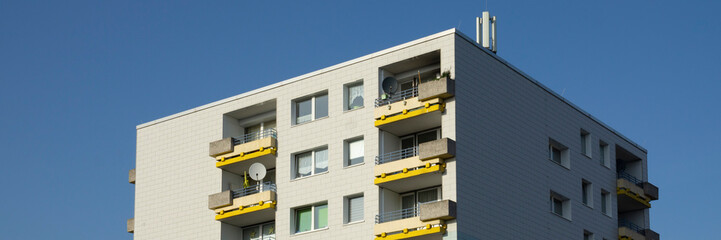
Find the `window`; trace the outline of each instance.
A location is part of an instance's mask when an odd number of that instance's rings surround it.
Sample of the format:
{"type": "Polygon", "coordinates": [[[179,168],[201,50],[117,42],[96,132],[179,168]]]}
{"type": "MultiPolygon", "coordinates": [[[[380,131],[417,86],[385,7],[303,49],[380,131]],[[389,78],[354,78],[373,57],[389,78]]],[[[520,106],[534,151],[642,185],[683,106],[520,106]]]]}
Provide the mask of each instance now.
{"type": "Polygon", "coordinates": [[[257,225],[243,228],[242,230],[243,234],[243,240],[268,240],[275,239],[275,223],[266,223],[268,224],[257,225]]]}
{"type": "Polygon", "coordinates": [[[584,234],[583,237],[584,235],[583,239],[586,240],[593,240],[594,238],[593,233],[592,233],[588,231],[584,230],[584,234]]]}
{"type": "Polygon", "coordinates": [[[551,206],[551,212],[557,215],[565,218],[569,220],[571,219],[571,211],[570,206],[569,199],[557,193],[553,192],[551,192],[550,200],[551,206]]]}
{"type": "Polygon", "coordinates": [[[405,149],[415,147],[422,143],[431,141],[439,139],[441,134],[440,128],[430,130],[421,132],[408,135],[401,138],[401,149],[405,149]]]}
{"type": "Polygon", "coordinates": [[[363,81],[352,83],[345,86],[345,105],[344,103],[345,109],[343,110],[351,110],[360,108],[364,106],[363,89],[363,81]]]}
{"type": "Polygon", "coordinates": [[[611,208],[610,203],[611,205],[610,193],[604,190],[602,190],[601,195],[601,211],[605,214],[609,216],[611,216],[610,209],[611,208]]]}
{"type": "Polygon", "coordinates": [[[588,157],[591,157],[591,140],[590,133],[589,133],[582,129],[580,137],[581,137],[581,153],[588,157]]]}
{"type": "Polygon", "coordinates": [[[294,100],[294,124],[299,124],[307,122],[324,117],[328,116],[328,96],[325,92],[324,94],[298,100],[294,100]]]}
{"type": "Polygon", "coordinates": [[[584,180],[582,182],[582,200],[583,204],[589,207],[592,207],[593,203],[592,194],[592,185],[591,183],[584,180]]]}
{"type": "Polygon", "coordinates": [[[346,161],[345,165],[350,166],[362,163],[364,162],[364,142],[362,138],[359,139],[347,140],[345,144],[346,154],[346,161]]]}
{"type": "Polygon", "coordinates": [[[550,159],[555,162],[559,164],[561,164],[561,150],[553,146],[551,146],[550,152],[551,154],[550,159]]]}
{"type": "MultiPolygon", "coordinates": [[[[416,191],[403,194],[401,194],[401,209],[410,209],[418,207],[418,205],[429,202],[437,201],[437,200],[441,199],[441,191],[440,187],[433,187],[433,188],[416,191]]],[[[413,217],[414,211],[406,211],[402,217],[403,218],[413,217]]]]}
{"type": "Polygon", "coordinates": [[[349,223],[358,222],[363,220],[364,210],[364,202],[363,204],[364,199],[363,194],[359,196],[347,197],[346,200],[346,215],[345,219],[346,219],[345,223],[349,223]]]}
{"type": "Polygon", "coordinates": [[[328,152],[327,148],[322,148],[324,149],[320,149],[297,154],[293,157],[295,158],[294,165],[295,170],[294,173],[294,178],[304,177],[328,171],[328,152]]]}
{"type": "Polygon", "coordinates": [[[570,169],[570,159],[568,155],[568,149],[567,147],[552,139],[549,139],[548,156],[549,160],[558,164],[562,166],[570,169]]]}
{"type": "Polygon", "coordinates": [[[600,145],[600,164],[606,167],[610,168],[610,152],[608,144],[601,142],[600,145]]]}
{"type": "Polygon", "coordinates": [[[308,231],[320,229],[327,228],[328,224],[328,207],[326,203],[322,204],[300,208],[295,209],[295,233],[307,232],[308,231]]]}

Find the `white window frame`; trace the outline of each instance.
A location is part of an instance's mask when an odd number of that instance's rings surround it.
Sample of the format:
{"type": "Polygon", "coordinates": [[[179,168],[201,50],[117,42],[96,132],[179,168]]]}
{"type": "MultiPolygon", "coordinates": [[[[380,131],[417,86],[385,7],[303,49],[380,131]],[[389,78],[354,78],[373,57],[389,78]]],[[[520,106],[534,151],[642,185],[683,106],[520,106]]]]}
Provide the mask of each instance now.
{"type": "Polygon", "coordinates": [[[603,214],[607,216],[612,217],[611,212],[612,203],[610,202],[612,201],[611,197],[611,193],[603,189],[601,189],[601,210],[603,214]],[[604,210],[605,208],[605,212],[604,210]]]}
{"type": "Polygon", "coordinates": [[[570,221],[571,219],[571,211],[570,200],[566,197],[554,192],[551,192],[550,199],[550,212],[555,215],[562,217],[570,221]],[[556,213],[556,208],[553,200],[557,200],[561,202],[561,214],[556,213]]]}
{"type": "Polygon", "coordinates": [[[592,158],[592,147],[591,134],[585,130],[581,129],[580,138],[581,136],[581,154],[589,158],[592,158]]]}
{"type": "Polygon", "coordinates": [[[365,162],[365,143],[364,138],[365,137],[362,136],[353,138],[344,141],[344,165],[345,167],[349,167],[364,164],[365,162]],[[363,159],[360,163],[351,164],[351,155],[350,157],[351,151],[351,144],[360,141],[363,147],[363,159]]]}
{"type": "Polygon", "coordinates": [[[324,150],[328,151],[328,146],[324,146],[320,147],[307,151],[299,152],[292,155],[293,162],[292,175],[292,179],[300,179],[310,177],[318,174],[327,173],[329,170],[330,161],[329,157],[329,152],[327,152],[327,159],[326,160],[328,165],[326,171],[322,172],[316,172],[316,152],[324,150]],[[298,156],[304,154],[311,152],[311,173],[306,176],[298,176],[299,164],[298,160],[298,156]]]}
{"type": "Polygon", "coordinates": [[[435,131],[436,133],[436,140],[440,139],[441,137],[441,128],[433,128],[435,129],[431,129],[406,135],[399,138],[400,139],[399,144],[400,144],[399,148],[402,148],[402,141],[405,139],[412,138],[414,146],[417,147],[419,146],[418,139],[418,135],[420,135],[426,133],[435,131]]]}
{"type": "Polygon", "coordinates": [[[549,139],[548,152],[548,156],[547,156],[549,160],[550,161],[568,169],[571,169],[571,163],[569,154],[569,150],[567,147],[552,139],[549,139]],[[560,163],[553,160],[553,149],[557,149],[560,153],[560,163]]]}
{"type": "MultiPolygon", "coordinates": [[[[245,233],[246,229],[255,228],[259,229],[260,235],[262,236],[254,238],[260,240],[270,239],[268,238],[272,236],[264,236],[264,226],[270,224],[271,222],[268,222],[264,223],[248,226],[242,228],[241,240],[245,235],[245,233]]],[[[273,224],[273,233],[271,233],[273,238],[274,238],[276,233],[275,228],[275,222],[272,222],[273,224]]]]}
{"type": "Polygon", "coordinates": [[[600,158],[600,164],[605,167],[608,168],[612,167],[610,165],[611,162],[610,157],[610,145],[602,141],[600,141],[599,146],[599,151],[601,155],[600,158]]]}
{"type": "Polygon", "coordinates": [[[344,87],[344,93],[343,110],[346,111],[352,111],[352,110],[364,108],[365,104],[365,89],[363,80],[362,79],[357,81],[345,84],[344,87]],[[349,97],[350,97],[350,89],[357,86],[361,86],[363,88],[361,93],[363,98],[363,100],[362,105],[357,107],[358,108],[351,108],[350,104],[351,104],[349,97]]]}
{"type": "Polygon", "coordinates": [[[440,200],[442,199],[442,189],[439,185],[438,187],[434,187],[417,190],[405,193],[399,195],[399,205],[401,209],[402,207],[402,200],[404,196],[406,196],[413,195],[414,201],[414,207],[418,208],[418,206],[423,203],[420,203],[418,197],[418,193],[421,192],[433,190],[435,189],[437,193],[437,199],[440,200]]]}
{"type": "Polygon", "coordinates": [[[362,222],[364,222],[365,218],[365,199],[363,194],[356,194],[354,195],[346,196],[344,200],[345,204],[344,213],[344,223],[347,224],[352,224],[362,222]],[[351,221],[350,216],[351,211],[352,211],[350,203],[352,199],[356,199],[358,198],[362,198],[361,202],[363,209],[361,213],[361,217],[360,219],[355,221],[351,221]]]}
{"type": "Polygon", "coordinates": [[[590,182],[584,179],[585,180],[582,180],[582,204],[590,208],[593,208],[593,184],[590,182]],[[584,196],[586,198],[586,202],[583,202],[583,201],[584,196]]]}
{"type": "Polygon", "coordinates": [[[293,234],[299,234],[316,231],[326,229],[328,229],[330,225],[329,217],[330,213],[329,214],[330,209],[327,202],[323,202],[321,203],[298,207],[292,209],[293,213],[293,218],[292,222],[293,222],[292,230],[293,234]],[[299,219],[297,215],[299,210],[304,209],[308,209],[306,208],[311,208],[310,217],[311,215],[310,224],[311,228],[307,231],[297,231],[298,224],[297,220],[299,219]],[[328,221],[326,226],[322,228],[316,228],[315,223],[315,217],[317,210],[319,206],[325,206],[328,210],[326,218],[328,221]]]}
{"type": "Polygon", "coordinates": [[[292,105],[293,109],[292,114],[292,125],[297,125],[315,121],[316,120],[325,118],[329,117],[330,113],[329,104],[330,106],[330,100],[329,95],[327,91],[321,92],[313,95],[299,98],[292,101],[292,105]],[[298,115],[298,103],[306,101],[310,99],[311,106],[310,120],[303,122],[299,123],[297,113],[298,115]],[[316,99],[325,95],[328,101],[326,108],[328,112],[326,116],[320,117],[316,117],[316,99]]]}

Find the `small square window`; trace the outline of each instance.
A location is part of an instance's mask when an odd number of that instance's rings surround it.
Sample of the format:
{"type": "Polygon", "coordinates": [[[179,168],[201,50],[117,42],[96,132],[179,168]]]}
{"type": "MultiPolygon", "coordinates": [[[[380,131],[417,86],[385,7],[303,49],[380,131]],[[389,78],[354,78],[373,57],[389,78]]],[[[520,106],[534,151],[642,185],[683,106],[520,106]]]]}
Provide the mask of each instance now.
{"type": "Polygon", "coordinates": [[[569,220],[571,220],[571,212],[570,203],[569,199],[559,194],[552,191],[550,195],[551,211],[553,213],[569,220]]]}
{"type": "Polygon", "coordinates": [[[357,139],[348,140],[345,142],[346,150],[346,161],[345,165],[348,166],[356,165],[364,162],[364,143],[363,138],[357,139]]]}
{"type": "Polygon", "coordinates": [[[568,148],[556,141],[552,139],[549,139],[548,152],[548,156],[549,160],[569,169],[570,169],[570,158],[568,152],[568,148]]]}
{"type": "Polygon", "coordinates": [[[345,86],[345,97],[344,102],[345,110],[351,110],[361,108],[364,106],[364,98],[363,81],[352,83],[345,86]]]}
{"type": "Polygon", "coordinates": [[[584,236],[583,234],[584,238],[582,239],[587,240],[593,240],[594,238],[593,233],[592,233],[588,231],[584,230],[584,236]]]}
{"type": "Polygon", "coordinates": [[[297,178],[304,177],[328,171],[328,152],[327,148],[323,148],[315,150],[296,154],[295,153],[294,160],[294,174],[293,178],[297,178]]]}
{"type": "Polygon", "coordinates": [[[363,194],[359,196],[346,197],[346,223],[358,222],[363,220],[364,210],[364,199],[363,194]]]}

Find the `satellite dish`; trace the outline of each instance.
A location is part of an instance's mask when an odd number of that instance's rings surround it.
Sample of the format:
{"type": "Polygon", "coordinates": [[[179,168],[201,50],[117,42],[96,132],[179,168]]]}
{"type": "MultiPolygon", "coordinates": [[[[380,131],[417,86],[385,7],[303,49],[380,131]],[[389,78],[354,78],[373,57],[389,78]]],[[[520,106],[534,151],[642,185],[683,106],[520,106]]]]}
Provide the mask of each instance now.
{"type": "Polygon", "coordinates": [[[384,92],[390,95],[393,94],[398,91],[399,87],[398,81],[393,77],[386,77],[382,82],[382,88],[384,92]]]}
{"type": "Polygon", "coordinates": [[[266,169],[264,165],[260,163],[254,163],[250,166],[249,170],[249,174],[252,179],[256,181],[262,181],[262,180],[266,175],[266,169]]]}

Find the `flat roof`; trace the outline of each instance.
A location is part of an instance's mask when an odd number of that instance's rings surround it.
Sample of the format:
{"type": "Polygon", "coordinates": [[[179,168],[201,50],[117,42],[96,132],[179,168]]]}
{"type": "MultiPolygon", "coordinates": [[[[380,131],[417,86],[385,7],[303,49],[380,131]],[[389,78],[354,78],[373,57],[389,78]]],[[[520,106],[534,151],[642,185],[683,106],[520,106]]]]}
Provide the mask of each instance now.
{"type": "Polygon", "coordinates": [[[483,51],[488,55],[505,65],[545,91],[549,93],[579,112],[642,151],[647,154],[646,149],[623,135],[552,90],[494,53],[478,44],[473,40],[455,28],[454,28],[415,40],[389,48],[357,58],[292,78],[273,84],[230,97],[194,108],[158,119],[145,123],[136,126],[136,130],[147,127],[200,111],[219,105],[241,99],[245,97],[279,87],[308,78],[341,68],[360,62],[387,54],[392,52],[451,34],[455,34],[483,51]]]}

